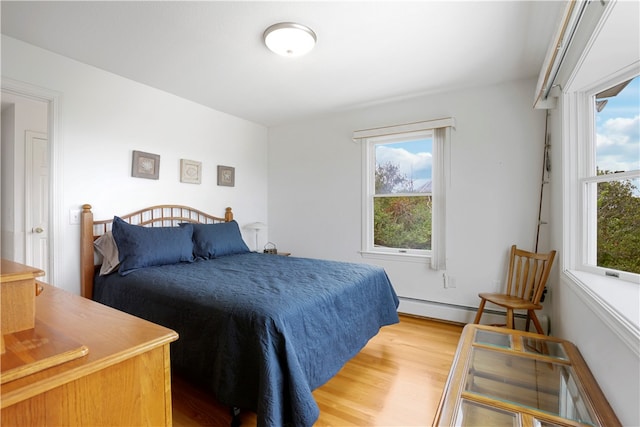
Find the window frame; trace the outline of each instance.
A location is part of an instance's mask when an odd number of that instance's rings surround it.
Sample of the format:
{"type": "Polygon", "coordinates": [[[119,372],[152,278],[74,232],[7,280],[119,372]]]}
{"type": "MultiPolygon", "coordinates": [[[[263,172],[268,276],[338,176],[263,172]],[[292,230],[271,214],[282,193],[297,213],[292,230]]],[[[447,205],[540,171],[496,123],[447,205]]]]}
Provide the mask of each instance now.
{"type": "Polygon", "coordinates": [[[595,98],[598,93],[639,75],[638,69],[631,69],[590,87],[567,95],[568,106],[567,113],[569,118],[575,125],[575,132],[571,138],[573,145],[572,151],[577,154],[577,163],[573,165],[576,171],[575,183],[569,190],[577,196],[578,206],[576,230],[578,246],[574,248],[574,268],[579,271],[640,284],[640,274],[604,267],[597,266],[597,183],[640,177],[640,171],[630,171],[614,173],[606,175],[597,175],[596,168],[596,148],[597,140],[595,98]],[[575,104],[575,109],[570,107],[575,104]]]}
{"type": "Polygon", "coordinates": [[[424,263],[425,259],[430,258],[430,267],[434,270],[446,270],[446,197],[447,175],[449,168],[444,166],[450,159],[451,130],[455,128],[455,117],[445,117],[437,119],[382,127],[353,131],[352,141],[362,143],[362,221],[362,244],[360,253],[363,257],[381,259],[409,261],[424,263]],[[433,131],[432,154],[432,247],[430,256],[405,253],[383,253],[379,251],[370,251],[367,243],[371,232],[366,228],[373,215],[372,210],[367,210],[366,198],[369,172],[366,140],[371,138],[412,133],[422,131],[433,131]]]}
{"type": "MultiPolygon", "coordinates": [[[[374,202],[376,197],[418,197],[431,196],[432,201],[432,216],[435,201],[433,186],[431,193],[397,193],[382,196],[375,193],[375,180],[376,162],[375,149],[377,145],[389,144],[428,138],[434,139],[434,129],[426,129],[418,131],[405,132],[397,134],[371,137],[364,140],[363,147],[364,152],[363,157],[364,161],[363,198],[363,227],[362,234],[363,238],[361,254],[372,256],[384,256],[421,259],[431,258],[433,249],[428,250],[375,247],[374,242],[374,202]]],[[[433,215],[431,233],[433,239],[434,230],[433,215]]],[[[430,154],[435,158],[433,147],[430,154]]]]}

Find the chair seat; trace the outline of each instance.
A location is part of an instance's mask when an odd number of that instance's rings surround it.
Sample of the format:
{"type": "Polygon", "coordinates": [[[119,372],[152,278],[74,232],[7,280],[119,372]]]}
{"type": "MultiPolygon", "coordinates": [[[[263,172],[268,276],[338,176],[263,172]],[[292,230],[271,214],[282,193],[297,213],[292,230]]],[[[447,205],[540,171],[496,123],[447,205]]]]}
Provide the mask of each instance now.
{"type": "Polygon", "coordinates": [[[479,293],[479,297],[488,301],[494,304],[504,307],[509,307],[513,309],[534,310],[538,310],[542,308],[542,305],[533,303],[530,301],[516,296],[512,296],[504,294],[496,293],[479,293]]]}

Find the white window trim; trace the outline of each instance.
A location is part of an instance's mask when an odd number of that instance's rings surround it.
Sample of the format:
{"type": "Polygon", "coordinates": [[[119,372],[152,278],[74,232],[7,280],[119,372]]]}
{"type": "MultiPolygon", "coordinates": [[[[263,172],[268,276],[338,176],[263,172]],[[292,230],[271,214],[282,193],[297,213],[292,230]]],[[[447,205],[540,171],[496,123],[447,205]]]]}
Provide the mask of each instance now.
{"type": "MultiPolygon", "coordinates": [[[[640,274],[636,274],[597,266],[593,261],[595,257],[595,246],[589,243],[596,240],[597,229],[594,217],[589,216],[595,209],[593,196],[588,194],[588,183],[606,181],[610,177],[598,177],[593,174],[596,162],[594,150],[584,150],[583,146],[592,147],[596,144],[595,138],[596,132],[594,112],[593,97],[596,93],[637,76],[640,71],[637,67],[631,67],[611,77],[581,91],[571,92],[564,95],[563,110],[563,121],[571,124],[565,128],[565,139],[569,141],[565,146],[568,151],[563,154],[572,164],[565,164],[565,175],[570,183],[565,189],[566,193],[571,195],[570,200],[575,202],[575,209],[564,209],[569,215],[565,220],[566,229],[571,229],[572,236],[565,242],[571,250],[569,269],[588,272],[595,275],[608,277],[612,273],[617,274],[617,278],[609,277],[610,280],[622,280],[640,284],[640,274]]],[[[636,176],[634,172],[617,174],[617,178],[636,176]]]]}
{"type": "Polygon", "coordinates": [[[363,130],[354,131],[353,136],[353,140],[357,142],[367,138],[393,135],[432,130],[439,128],[451,127],[455,128],[455,119],[451,117],[447,118],[444,118],[398,125],[375,128],[363,130]]]}
{"type": "Polygon", "coordinates": [[[445,245],[446,215],[446,174],[445,165],[448,149],[450,145],[450,129],[455,126],[455,118],[443,118],[434,120],[355,131],[353,135],[354,142],[361,142],[363,151],[362,158],[365,176],[362,183],[362,246],[361,255],[366,258],[393,260],[422,263],[429,258],[431,268],[437,270],[444,270],[446,266],[446,249],[445,245]],[[370,171],[376,166],[371,164],[373,157],[370,150],[376,142],[391,141],[395,138],[414,135],[419,136],[428,132],[433,136],[433,157],[435,161],[433,165],[432,188],[432,199],[433,203],[432,218],[433,227],[432,232],[432,251],[409,250],[405,251],[373,248],[370,244],[372,240],[372,231],[369,226],[372,220],[372,210],[369,205],[372,185],[370,171]]]}
{"type": "MultiPolygon", "coordinates": [[[[362,226],[362,254],[370,255],[374,254],[402,258],[406,257],[418,260],[432,257],[432,250],[403,249],[391,248],[373,247],[372,243],[373,239],[373,232],[370,225],[373,221],[373,203],[375,191],[375,184],[372,171],[375,171],[375,148],[377,144],[381,144],[390,143],[412,139],[432,138],[434,141],[433,146],[435,146],[435,134],[430,130],[424,130],[405,133],[396,133],[387,135],[364,138],[363,148],[364,170],[366,175],[363,180],[363,216],[364,220],[362,226]]],[[[397,196],[401,197],[407,194],[397,193],[388,196],[397,196]]]]}
{"type": "MultiPolygon", "coordinates": [[[[640,276],[632,273],[623,273],[618,278],[606,276],[606,272],[612,270],[587,264],[589,243],[586,237],[588,222],[586,216],[588,200],[585,187],[589,172],[595,163],[594,154],[589,150],[580,149],[586,140],[591,145],[595,136],[595,119],[590,112],[591,94],[604,85],[600,83],[596,86],[576,91],[563,92],[562,111],[562,139],[567,142],[562,144],[564,201],[563,216],[563,247],[565,251],[561,267],[563,279],[573,287],[579,297],[632,349],[640,355],[637,344],[640,339],[640,314],[637,306],[626,302],[637,302],[640,298],[640,276]]],[[[613,80],[608,80],[609,87],[613,85],[612,81],[628,79],[636,75],[640,69],[636,65],[617,74],[613,80]]]]}

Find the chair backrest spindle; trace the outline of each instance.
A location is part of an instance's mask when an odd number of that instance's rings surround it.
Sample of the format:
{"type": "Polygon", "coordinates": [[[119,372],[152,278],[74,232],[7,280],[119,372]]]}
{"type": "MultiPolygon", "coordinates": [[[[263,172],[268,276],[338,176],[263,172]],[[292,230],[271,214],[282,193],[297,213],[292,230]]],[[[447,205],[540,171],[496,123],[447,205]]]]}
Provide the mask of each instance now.
{"type": "Polygon", "coordinates": [[[555,256],[555,250],[545,254],[534,253],[518,249],[514,244],[511,248],[508,274],[507,281],[507,294],[529,300],[537,304],[540,300],[555,256]]]}

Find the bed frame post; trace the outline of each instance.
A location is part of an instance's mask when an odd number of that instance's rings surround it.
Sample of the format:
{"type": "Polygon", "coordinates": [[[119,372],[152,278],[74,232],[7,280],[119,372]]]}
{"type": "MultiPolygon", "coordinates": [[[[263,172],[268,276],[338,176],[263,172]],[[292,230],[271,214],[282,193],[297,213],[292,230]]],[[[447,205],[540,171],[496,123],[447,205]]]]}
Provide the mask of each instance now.
{"type": "Polygon", "coordinates": [[[227,207],[225,210],[225,215],[224,217],[226,222],[234,221],[233,220],[233,214],[232,209],[231,207],[227,207]]]}
{"type": "Polygon", "coordinates": [[[94,261],[94,253],[93,246],[94,240],[93,235],[93,214],[91,210],[91,205],[87,204],[82,205],[81,220],[81,246],[80,250],[81,268],[81,295],[86,298],[92,299],[93,287],[93,280],[95,272],[94,261]]]}

